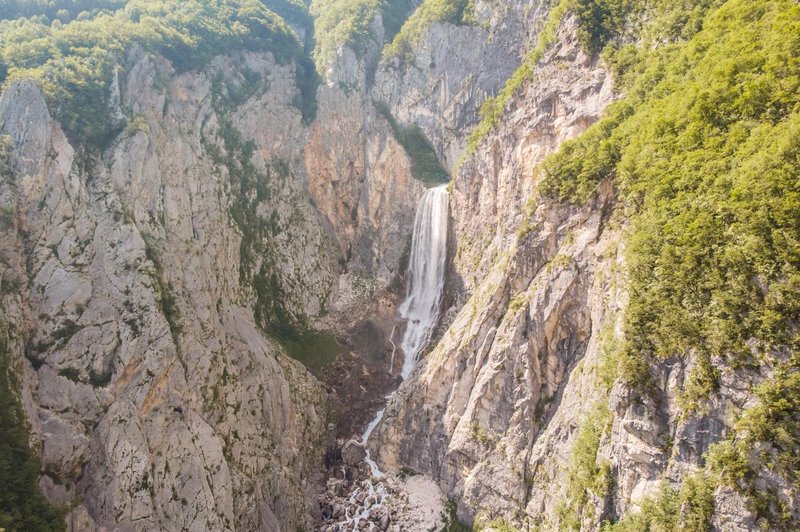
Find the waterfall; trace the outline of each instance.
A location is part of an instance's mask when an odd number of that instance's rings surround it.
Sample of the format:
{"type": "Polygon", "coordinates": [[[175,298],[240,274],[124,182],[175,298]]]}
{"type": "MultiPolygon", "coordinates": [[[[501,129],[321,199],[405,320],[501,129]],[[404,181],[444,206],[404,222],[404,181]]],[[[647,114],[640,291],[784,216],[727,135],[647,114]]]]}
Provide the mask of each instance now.
{"type": "MultiPolygon", "coordinates": [[[[422,351],[429,343],[441,309],[446,261],[447,228],[449,195],[444,185],[426,191],[418,204],[414,222],[408,270],[407,297],[398,310],[400,314],[406,321],[406,328],[401,342],[404,358],[401,374],[404,380],[409,376],[422,351]]],[[[390,494],[383,474],[371,456],[367,446],[365,460],[371,471],[371,478],[364,481],[359,489],[367,488],[370,500],[377,498],[375,503],[359,503],[354,490],[349,499],[350,506],[356,509],[352,514],[347,510],[343,520],[336,523],[346,530],[359,530],[363,520],[368,520],[371,512],[385,505],[390,494]]],[[[379,411],[366,428],[361,439],[365,447],[371,434],[383,418],[385,408],[379,411]]],[[[391,363],[393,369],[395,345],[393,328],[390,338],[393,348],[391,363]]],[[[386,400],[391,400],[391,393],[386,400]]]]}
{"type": "MultiPolygon", "coordinates": [[[[403,366],[401,374],[404,380],[408,377],[417,361],[422,350],[427,346],[439,315],[442,301],[446,260],[447,229],[449,196],[445,185],[426,190],[418,205],[413,227],[412,242],[408,271],[409,275],[406,298],[399,310],[402,317],[407,320],[405,332],[401,344],[404,354],[403,366]]],[[[385,409],[381,409],[367,427],[362,437],[362,441],[365,445],[371,433],[382,419],[385,409]]],[[[366,460],[370,467],[374,478],[383,476],[367,450],[366,460]]]]}
{"type": "Polygon", "coordinates": [[[446,258],[446,246],[449,196],[445,185],[427,190],[418,206],[413,229],[412,244],[408,268],[409,276],[406,299],[399,309],[401,316],[407,320],[405,333],[401,344],[404,354],[404,360],[401,376],[406,379],[429,341],[439,315],[442,299],[446,258]]]}

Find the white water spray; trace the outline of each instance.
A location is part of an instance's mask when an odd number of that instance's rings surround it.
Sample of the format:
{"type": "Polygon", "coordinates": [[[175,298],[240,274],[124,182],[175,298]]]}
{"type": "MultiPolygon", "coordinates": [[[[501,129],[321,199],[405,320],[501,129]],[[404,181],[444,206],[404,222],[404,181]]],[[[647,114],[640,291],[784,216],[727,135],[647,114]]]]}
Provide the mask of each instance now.
{"type": "Polygon", "coordinates": [[[445,268],[446,264],[446,246],[449,197],[445,185],[427,190],[421,200],[415,217],[409,266],[409,279],[406,299],[399,309],[401,316],[407,320],[406,330],[401,344],[404,354],[404,360],[401,376],[406,379],[416,363],[422,350],[427,346],[439,315],[442,300],[445,268]]]}
{"type": "MultiPolygon", "coordinates": [[[[406,328],[401,345],[404,355],[403,367],[400,374],[404,380],[409,376],[423,349],[427,346],[439,315],[443,293],[447,248],[447,230],[449,197],[445,184],[431,189],[427,190],[419,202],[413,228],[411,251],[409,261],[409,279],[407,287],[407,297],[399,309],[401,316],[407,320],[406,328]]],[[[367,427],[362,437],[362,442],[366,445],[368,438],[383,416],[386,409],[381,409],[367,427]]],[[[383,476],[368,451],[366,460],[375,478],[383,476]]]]}

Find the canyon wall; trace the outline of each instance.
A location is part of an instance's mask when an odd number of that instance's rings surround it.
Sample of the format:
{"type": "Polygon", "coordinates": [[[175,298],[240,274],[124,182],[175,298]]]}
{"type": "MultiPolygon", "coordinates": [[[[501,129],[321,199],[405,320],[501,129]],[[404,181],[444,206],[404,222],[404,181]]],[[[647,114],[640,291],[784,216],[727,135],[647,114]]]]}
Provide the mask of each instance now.
{"type": "MultiPolygon", "coordinates": [[[[325,393],[303,366],[287,357],[271,335],[286,325],[328,326],[364,313],[374,295],[402,277],[416,203],[425,186],[412,177],[410,157],[396,139],[387,117],[375,110],[370,92],[383,41],[380,16],[373,21],[373,44],[365,55],[344,46],[338,52],[315,94],[316,113],[309,121],[294,64],[275,60],[270,53],[241,52],[217,57],[203,71],[178,72],[162,57],[134,45],[113,79],[110,106],[125,128],[110,135],[99,156],[92,156],[65,136],[33,81],[14,81],[1,96],[0,131],[10,150],[0,189],[4,202],[2,320],[15,373],[21,375],[20,396],[44,470],[39,486],[53,504],[69,506],[68,525],[75,530],[111,528],[137,530],[177,527],[195,530],[309,528],[317,509],[313,501],[321,469],[326,414],[325,393]]],[[[494,89],[502,83],[502,72],[492,77],[494,89]]],[[[455,136],[463,140],[469,129],[464,125],[455,136]]]]}
{"type": "MultiPolygon", "coordinates": [[[[648,368],[654,387],[645,394],[618,376],[615,355],[624,338],[623,315],[627,302],[624,253],[628,222],[611,180],[600,183],[585,203],[578,205],[552,199],[537,190],[543,176],[541,162],[563,142],[584,132],[616,98],[611,75],[601,60],[583,52],[575,16],[564,18],[553,42],[527,81],[506,105],[498,124],[462,162],[454,179],[451,206],[453,249],[448,283],[452,305],[441,323],[439,338],[388,404],[382,423],[375,429],[370,449],[383,468],[408,468],[432,476],[456,505],[459,518],[466,522],[501,522],[526,530],[600,529],[601,524],[638,511],[642,504],[705,469],[705,452],[732,433],[737,413],[756,403],[753,388],[767,379],[773,369],[746,370],[717,359],[713,362],[722,377],[706,408],[690,412],[680,397],[696,362],[693,356],[667,359],[648,368]]],[[[751,530],[757,525],[752,502],[725,485],[712,487],[714,530],[751,530]]],[[[765,470],[759,474],[777,483],[784,503],[795,512],[797,499],[791,487],[765,470]]]]}
{"type": "MultiPolygon", "coordinates": [[[[498,519],[524,529],[588,529],[640,509],[647,500],[704,468],[706,451],[732,433],[736,413],[756,403],[752,389],[770,377],[771,367],[736,367],[714,359],[720,380],[703,410],[688,412],[680,396],[697,361],[691,354],[660,361],[647,369],[654,386],[645,394],[617,376],[614,355],[625,334],[623,315],[628,303],[625,256],[629,221],[612,179],[601,182],[582,205],[559,201],[540,193],[543,159],[596,122],[619,95],[604,59],[584,50],[576,17],[566,15],[533,73],[504,106],[497,126],[467,150],[483,100],[498,93],[535,45],[554,2],[475,0],[475,23],[432,22],[402,57],[384,54],[386,34],[380,13],[371,18],[364,46],[341,45],[309,97],[294,61],[277,61],[271,53],[243,51],[217,56],[201,71],[178,72],[164,56],[133,46],[110,87],[113,112],[125,122],[93,156],[65,135],[33,81],[15,80],[0,97],[0,147],[8,146],[8,161],[0,161],[0,320],[34,447],[44,466],[39,488],[53,504],[67,506],[69,530],[288,530],[313,528],[329,421],[330,395],[303,365],[287,356],[285,341],[311,330],[340,328],[340,336],[361,320],[397,324],[394,306],[403,287],[415,206],[428,184],[415,174],[419,156],[402,143],[403,132],[416,126],[452,180],[446,306],[435,340],[393,397],[370,440],[371,454],[385,470],[409,469],[432,476],[456,506],[460,520],[482,524],[498,519]]],[[[714,487],[714,528],[750,531],[758,519],[742,494],[722,485],[714,487]]],[[[797,496],[782,478],[762,482],[781,493],[789,513],[798,514],[797,496]]]]}

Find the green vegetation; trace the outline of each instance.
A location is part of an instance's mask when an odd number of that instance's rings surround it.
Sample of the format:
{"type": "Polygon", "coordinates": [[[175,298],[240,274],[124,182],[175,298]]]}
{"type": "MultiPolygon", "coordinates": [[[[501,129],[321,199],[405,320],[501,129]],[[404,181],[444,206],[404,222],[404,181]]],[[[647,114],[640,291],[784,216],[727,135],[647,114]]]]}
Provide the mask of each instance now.
{"type": "Polygon", "coordinates": [[[382,102],[374,101],[374,105],[377,111],[389,122],[396,140],[402,145],[412,162],[412,175],[428,186],[433,186],[445,183],[449,180],[449,176],[439,161],[434,149],[419,126],[415,125],[405,127],[398,124],[388,107],[382,102]]]}
{"type": "MultiPolygon", "coordinates": [[[[56,18],[50,19],[48,8],[29,17],[0,21],[0,64],[7,73],[4,83],[23,77],[35,79],[43,92],[51,111],[74,141],[86,147],[102,146],[125,125],[115,123],[108,105],[108,87],[128,48],[137,42],[147,50],[159,52],[169,59],[179,71],[201,68],[215,55],[241,50],[272,51],[280,61],[303,58],[302,50],[295,36],[281,19],[257,0],[222,0],[211,2],[196,0],[129,0],[125,2],[109,1],[98,4],[107,8],[77,12],[87,3],[55,2],[55,6],[68,6],[56,11],[56,18]]],[[[13,2],[20,17],[33,12],[32,3],[13,2]]]]}
{"type": "Polygon", "coordinates": [[[181,314],[173,290],[172,284],[166,281],[164,275],[164,270],[160,258],[160,251],[151,238],[145,236],[145,253],[148,259],[152,262],[154,269],[151,275],[162,312],[168,324],[173,341],[177,349],[180,349],[179,337],[182,330],[180,323],[181,314]]]}
{"type": "MultiPolygon", "coordinates": [[[[9,165],[9,161],[11,149],[11,137],[8,135],[0,135],[0,178],[10,178],[13,174],[9,165]]],[[[8,227],[7,223],[3,223],[0,227],[8,227]]],[[[10,207],[5,207],[5,209],[10,209],[10,207]]],[[[3,216],[3,221],[5,221],[5,216],[3,216]]]]}
{"type": "Polygon", "coordinates": [[[381,11],[384,28],[385,40],[390,43],[400,31],[409,17],[417,7],[418,0],[385,0],[381,11]]]}
{"type": "Polygon", "coordinates": [[[447,22],[460,25],[475,25],[475,9],[474,0],[424,0],[403,25],[390,44],[385,47],[383,53],[385,57],[398,57],[402,59],[407,59],[413,48],[419,41],[430,26],[435,23],[447,22]]]}
{"type": "Polygon", "coordinates": [[[612,415],[605,404],[600,404],[586,416],[585,420],[579,430],[570,455],[567,480],[568,484],[566,499],[556,508],[561,530],[581,530],[581,515],[589,500],[590,492],[600,496],[605,495],[610,488],[611,479],[610,464],[607,460],[598,463],[598,451],[603,434],[608,433],[613,419],[612,415]]]}
{"type": "Polygon", "coordinates": [[[629,512],[617,524],[605,523],[602,530],[606,532],[672,531],[703,532],[710,530],[714,511],[713,491],[715,483],[707,476],[700,474],[683,479],[680,491],[675,490],[668,482],[664,481],[659,491],[656,495],[641,502],[640,512],[629,512]]]}
{"type": "Polygon", "coordinates": [[[347,45],[353,48],[355,52],[361,54],[365,52],[370,33],[370,26],[373,18],[383,4],[383,0],[312,0],[310,11],[315,18],[315,36],[316,40],[315,55],[315,60],[318,70],[324,71],[340,46],[347,45]]]}
{"type": "MultiPolygon", "coordinates": [[[[796,326],[800,317],[800,130],[800,5],[790,0],[670,1],[652,8],[642,1],[625,22],[616,7],[634,5],[626,2],[589,2],[612,7],[584,12],[582,40],[591,51],[601,49],[626,97],[609,107],[603,118],[582,136],[566,144],[544,163],[543,193],[574,202],[585,202],[602,180],[613,179],[631,224],[626,254],[631,296],[625,316],[626,342],[621,348],[619,368],[624,378],[647,392],[648,364],[665,358],[691,355],[696,363],[683,391],[684,416],[703,411],[704,400],[717,388],[719,359],[734,367],[774,366],[774,376],[755,389],[759,404],[745,411],[737,423],[736,437],[711,448],[708,455],[712,487],[686,483],[678,494],[665,489],[644,515],[620,523],[621,530],[639,530],[650,522],[673,529],[661,516],[684,504],[682,490],[694,485],[702,499],[719,479],[747,494],[757,515],[780,529],[797,526],[778,490],[756,490],[755,483],[766,474],[785,479],[795,498],[800,490],[800,424],[796,414],[800,405],[800,364],[796,326]],[[647,8],[642,46],[618,45],[613,34],[632,22],[647,8]]],[[[711,509],[699,500],[693,523],[708,522],[711,509]]],[[[680,523],[681,528],[704,529],[699,525],[680,523]]]]}
{"type": "Polygon", "coordinates": [[[314,374],[319,376],[323,369],[335,360],[342,351],[341,345],[333,334],[327,331],[318,331],[294,328],[284,330],[282,334],[274,336],[284,348],[287,354],[302,363],[314,374]]]}
{"type": "Polygon", "coordinates": [[[277,267],[273,262],[274,254],[272,250],[274,238],[281,230],[275,217],[266,218],[259,213],[259,206],[272,198],[273,175],[282,181],[288,178],[289,168],[283,161],[277,160],[269,164],[265,173],[258,170],[252,160],[256,147],[252,140],[244,140],[241,134],[230,121],[231,112],[243,101],[252,96],[261,85],[257,76],[245,73],[244,80],[238,85],[225,79],[221,73],[212,78],[212,103],[219,121],[218,133],[223,143],[223,151],[208,142],[205,147],[211,154],[215,164],[226,168],[233,199],[229,209],[229,215],[241,234],[240,253],[240,283],[246,290],[251,288],[255,298],[254,315],[257,325],[266,333],[278,341],[289,355],[302,362],[313,371],[317,372],[336,358],[341,350],[338,342],[330,333],[311,330],[305,325],[305,317],[294,314],[287,308],[288,296],[283,291],[276,273],[277,267]]]}
{"type": "Polygon", "coordinates": [[[34,453],[29,447],[27,422],[19,400],[20,384],[9,350],[9,332],[4,324],[0,321],[0,529],[38,532],[64,530],[65,526],[61,512],[50,507],[39,491],[38,484],[40,465],[34,453]]]}
{"type": "Polygon", "coordinates": [[[691,352],[699,353],[707,370],[710,356],[730,357],[735,364],[751,361],[752,354],[745,342],[754,337],[762,350],[797,343],[789,327],[800,315],[798,284],[800,275],[800,202],[796,186],[800,143],[800,8],[790,0],[758,3],[733,0],[709,14],[701,31],[691,40],[641,53],[643,66],[626,99],[612,106],[605,117],[580,138],[567,144],[545,163],[544,192],[577,201],[585,200],[599,181],[612,176],[634,219],[628,255],[633,295],[626,319],[631,352],[664,357],[691,352]]]}
{"type": "Polygon", "coordinates": [[[559,0],[558,4],[550,11],[548,18],[538,36],[536,47],[526,55],[522,63],[511,77],[506,82],[502,90],[493,98],[489,98],[481,105],[480,114],[481,120],[468,138],[467,143],[466,156],[475,151],[483,138],[497,126],[508,102],[526,82],[532,78],[536,64],[541,60],[549,46],[553,43],[559,26],[566,15],[573,6],[573,0],[559,0]]]}
{"type": "Polygon", "coordinates": [[[314,25],[313,19],[309,11],[308,6],[304,0],[261,0],[266,6],[269,9],[282,18],[286,23],[298,26],[313,35],[314,25]]]}
{"type": "Polygon", "coordinates": [[[386,39],[392,39],[400,29],[414,5],[415,0],[311,0],[311,12],[315,19],[316,42],[315,57],[317,68],[321,71],[325,70],[339,47],[346,45],[351,47],[358,54],[363,56],[371,35],[371,24],[374,16],[381,13],[386,39]]]}
{"type": "Polygon", "coordinates": [[[124,7],[126,0],[0,0],[0,20],[11,20],[19,18],[25,18],[43,16],[52,21],[57,20],[63,23],[69,22],[79,16],[87,17],[103,10],[114,10],[124,7]]]}
{"type": "Polygon", "coordinates": [[[470,438],[475,441],[485,445],[491,440],[491,437],[485,428],[481,426],[479,422],[474,421],[470,423],[470,438]]]}
{"type": "Polygon", "coordinates": [[[631,12],[637,3],[642,3],[638,0],[575,0],[573,10],[579,22],[579,37],[584,49],[591,53],[599,53],[611,39],[621,33],[627,14],[631,12]]]}

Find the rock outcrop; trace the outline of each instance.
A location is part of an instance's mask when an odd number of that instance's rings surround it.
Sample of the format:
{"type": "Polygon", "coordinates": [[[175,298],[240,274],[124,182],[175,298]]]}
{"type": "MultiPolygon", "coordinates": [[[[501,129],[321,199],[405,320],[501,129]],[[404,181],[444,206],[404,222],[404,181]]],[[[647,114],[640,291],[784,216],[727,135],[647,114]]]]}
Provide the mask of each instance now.
{"type": "MultiPolygon", "coordinates": [[[[3,299],[4,321],[17,331],[17,357],[27,356],[22,397],[47,474],[41,484],[54,503],[82,500],[68,519],[75,529],[106,528],[141,530],[169,528],[233,530],[277,522],[302,527],[308,524],[314,467],[321,454],[324,414],[323,396],[317,383],[259,330],[253,316],[253,292],[240,284],[243,232],[231,222],[229,211],[235,203],[227,169],[214,159],[222,145],[211,80],[202,74],[175,75],[165,60],[133,52],[122,104],[135,117],[99,159],[82,158],[50,117],[36,85],[25,81],[14,83],[1,98],[0,131],[10,137],[11,178],[2,180],[3,195],[11,212],[2,277],[17,279],[19,291],[3,299]]],[[[276,272],[281,288],[292,287],[294,311],[310,313],[319,308],[335,274],[323,251],[276,272]]],[[[295,233],[270,248],[279,256],[299,258],[310,240],[322,251],[320,226],[297,222],[313,210],[290,195],[301,183],[289,176],[276,188],[284,194],[266,214],[295,233]]],[[[299,112],[291,108],[291,73],[267,56],[243,56],[240,60],[271,74],[271,89],[261,110],[263,124],[281,115],[284,124],[299,123],[299,112]]],[[[278,150],[266,139],[257,138],[255,165],[266,171],[266,162],[292,154],[278,150]]],[[[221,72],[234,76],[237,68],[220,65],[221,72]]]]}
{"type": "Polygon", "coordinates": [[[281,306],[290,315],[315,317],[327,308],[338,279],[337,249],[305,192],[304,153],[306,130],[292,101],[297,96],[292,65],[279,65],[267,54],[219,58],[210,71],[222,77],[226,90],[209,74],[175,74],[165,60],[134,50],[123,82],[125,98],[119,105],[131,116],[127,129],[117,136],[99,159],[82,158],[50,117],[36,85],[23,81],[14,84],[3,94],[0,130],[10,138],[10,177],[1,184],[9,211],[3,276],[20,288],[4,301],[4,321],[17,331],[17,358],[27,355],[23,396],[36,440],[41,442],[45,492],[59,505],[79,496],[85,501],[72,514],[98,526],[148,529],[178,526],[189,529],[249,529],[261,522],[306,527],[312,512],[312,473],[319,468],[325,414],[321,389],[302,367],[281,354],[278,345],[260,331],[261,293],[239,280],[263,274],[282,297],[281,306]],[[270,199],[248,204],[237,164],[225,159],[231,142],[223,129],[232,127],[254,146],[251,162],[270,199]],[[219,104],[233,87],[253,92],[228,116],[219,104]],[[257,87],[245,87],[244,71],[260,75],[257,87]],[[251,209],[253,216],[231,216],[237,210],[251,209]],[[244,254],[248,247],[268,254],[244,254]]]}
{"type": "Polygon", "coordinates": [[[446,168],[454,168],[464,150],[467,136],[478,121],[478,110],[485,99],[496,94],[519,65],[529,43],[538,30],[546,16],[547,2],[514,0],[503,2],[479,1],[475,2],[475,24],[469,25],[435,22],[422,33],[408,55],[384,57],[377,67],[372,95],[373,99],[386,103],[400,124],[419,126],[433,145],[446,168]]]}
{"type": "MultiPolygon", "coordinates": [[[[617,233],[608,226],[615,195],[610,185],[603,185],[588,204],[579,208],[556,204],[535,203],[536,165],[562,141],[578,134],[598,118],[613,96],[610,77],[602,67],[580,51],[570,25],[561,30],[559,43],[539,68],[547,82],[532,84],[516,97],[501,127],[484,141],[480,150],[462,165],[455,182],[451,213],[455,226],[455,253],[451,275],[459,278],[468,298],[439,342],[399,390],[377,431],[374,445],[380,463],[393,468],[401,464],[433,475],[459,504],[459,517],[471,522],[479,511],[491,510],[493,516],[508,516],[526,510],[526,503],[548,488],[533,483],[536,461],[544,456],[552,466],[563,462],[570,449],[540,436],[549,427],[560,427],[559,441],[569,438],[591,400],[564,390],[599,351],[599,332],[610,314],[621,305],[619,296],[611,293],[609,272],[616,260],[617,233]]],[[[591,382],[583,382],[587,394],[593,393],[591,382]]]]}
{"type": "MultiPolygon", "coordinates": [[[[111,528],[137,530],[176,528],[207,530],[308,528],[318,510],[315,499],[324,450],[326,406],[322,387],[266,332],[297,324],[328,325],[357,320],[376,294],[398,279],[413,220],[413,208],[424,187],[411,177],[409,157],[391,134],[389,124],[365,103],[364,62],[345,49],[333,81],[317,90],[317,119],[308,124],[300,107],[304,102],[293,63],[279,63],[268,53],[241,52],[215,58],[203,72],[177,73],[166,59],[133,46],[110,91],[113,115],[128,123],[98,154],[70,141],[51,117],[39,89],[30,81],[13,82],[0,99],[0,132],[9,150],[0,188],[3,200],[2,323],[11,333],[13,364],[23,376],[21,398],[46,472],[40,483],[50,501],[60,506],[80,499],[68,517],[73,529],[111,528]],[[336,82],[354,76],[354,91],[336,82]]],[[[379,19],[375,21],[376,40],[383,39],[379,19]]]]}

